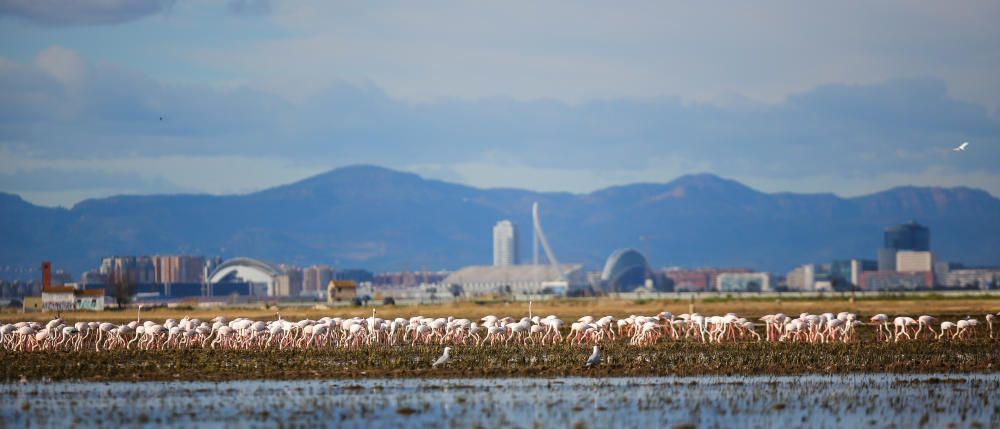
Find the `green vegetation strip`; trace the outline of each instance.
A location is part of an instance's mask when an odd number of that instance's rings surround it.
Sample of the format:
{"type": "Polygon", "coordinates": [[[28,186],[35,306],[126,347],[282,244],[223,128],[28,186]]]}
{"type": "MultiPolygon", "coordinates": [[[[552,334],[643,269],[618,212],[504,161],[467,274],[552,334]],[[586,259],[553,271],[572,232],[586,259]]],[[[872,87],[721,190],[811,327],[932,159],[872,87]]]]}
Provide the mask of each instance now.
{"type": "Polygon", "coordinates": [[[573,346],[517,347],[455,347],[450,362],[442,368],[431,369],[430,364],[442,351],[438,346],[377,346],[355,350],[328,349],[314,350],[204,350],[42,352],[20,353],[0,352],[0,381],[11,382],[22,380],[84,380],[91,381],[293,379],[386,377],[510,377],[682,375],[740,375],[839,374],[858,372],[924,373],[937,372],[996,372],[1000,365],[1000,341],[977,340],[963,343],[914,342],[890,343],[807,344],[732,343],[728,344],[668,343],[643,348],[611,343],[602,347],[602,364],[596,368],[585,368],[583,364],[590,353],[590,348],[573,346]]]}

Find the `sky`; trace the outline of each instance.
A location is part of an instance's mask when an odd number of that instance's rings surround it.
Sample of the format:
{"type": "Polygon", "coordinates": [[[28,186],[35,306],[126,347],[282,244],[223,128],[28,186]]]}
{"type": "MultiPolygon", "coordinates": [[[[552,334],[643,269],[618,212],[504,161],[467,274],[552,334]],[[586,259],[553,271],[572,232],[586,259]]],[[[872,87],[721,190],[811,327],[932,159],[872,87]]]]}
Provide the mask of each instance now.
{"type": "Polygon", "coordinates": [[[474,186],[581,192],[632,182],[666,182],[684,174],[707,172],[738,180],[763,191],[828,192],[851,197],[904,185],[977,187],[1000,197],[1000,23],[1000,2],[880,1],[799,2],[795,1],[717,2],[406,2],[122,0],[0,0],[0,191],[15,193],[36,204],[68,207],[84,199],[120,194],[201,193],[244,193],[284,184],[348,164],[373,164],[474,186]],[[950,150],[964,141],[971,142],[966,153],[950,150]]]}

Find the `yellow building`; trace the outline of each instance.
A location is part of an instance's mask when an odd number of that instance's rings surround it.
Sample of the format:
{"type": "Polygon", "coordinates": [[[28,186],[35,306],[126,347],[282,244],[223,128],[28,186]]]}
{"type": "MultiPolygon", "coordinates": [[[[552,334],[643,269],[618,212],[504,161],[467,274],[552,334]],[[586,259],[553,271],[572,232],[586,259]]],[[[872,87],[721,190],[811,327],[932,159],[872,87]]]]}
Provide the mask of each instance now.
{"type": "Polygon", "coordinates": [[[327,301],[329,305],[340,301],[351,300],[356,297],[357,286],[353,280],[330,280],[327,289],[327,301]]]}
{"type": "Polygon", "coordinates": [[[24,296],[23,299],[23,312],[37,312],[42,311],[42,300],[40,296],[24,296]]]}

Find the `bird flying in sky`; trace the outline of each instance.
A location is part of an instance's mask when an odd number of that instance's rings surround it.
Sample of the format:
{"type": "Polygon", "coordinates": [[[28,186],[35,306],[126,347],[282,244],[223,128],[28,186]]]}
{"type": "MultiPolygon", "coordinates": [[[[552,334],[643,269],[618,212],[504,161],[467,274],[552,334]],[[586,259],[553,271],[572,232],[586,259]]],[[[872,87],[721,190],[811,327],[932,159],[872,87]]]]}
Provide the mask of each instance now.
{"type": "Polygon", "coordinates": [[[959,146],[954,148],[953,151],[965,151],[969,144],[969,142],[964,142],[959,145],[959,146]]]}

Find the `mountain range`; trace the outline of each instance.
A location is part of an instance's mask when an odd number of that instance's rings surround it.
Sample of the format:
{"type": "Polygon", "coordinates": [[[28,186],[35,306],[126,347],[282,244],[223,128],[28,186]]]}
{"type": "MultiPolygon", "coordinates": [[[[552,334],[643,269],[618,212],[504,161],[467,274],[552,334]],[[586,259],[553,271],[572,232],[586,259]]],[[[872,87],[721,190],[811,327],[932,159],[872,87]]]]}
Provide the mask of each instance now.
{"type": "Polygon", "coordinates": [[[70,209],[35,206],[12,194],[0,193],[0,266],[36,266],[43,259],[74,274],[99,266],[100,258],[107,255],[190,254],[255,257],[275,263],[302,265],[325,263],[340,269],[358,267],[379,271],[455,269],[467,265],[492,263],[492,226],[500,219],[511,219],[518,228],[520,261],[531,261],[531,204],[539,201],[541,223],[559,261],[582,263],[590,269],[600,269],[606,257],[618,248],[631,247],[647,253],[654,266],[740,266],[782,273],[799,264],[846,258],[874,259],[885,227],[914,220],[931,228],[932,248],[938,259],[974,265],[1000,264],[1000,200],[985,191],[970,188],[900,187],[864,196],[844,198],[831,194],[762,193],[735,181],[708,174],[685,175],[667,183],[643,183],[612,187],[586,194],[540,192],[512,189],[480,189],[373,166],[352,166],[333,170],[298,182],[243,195],[172,195],[120,196],[82,201],[70,209]]]}

